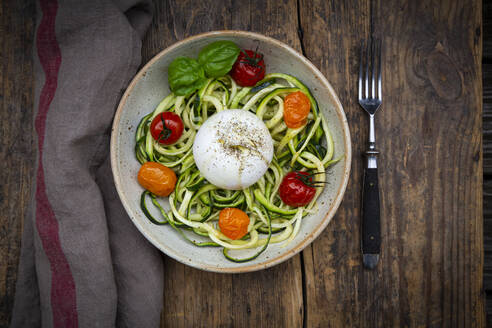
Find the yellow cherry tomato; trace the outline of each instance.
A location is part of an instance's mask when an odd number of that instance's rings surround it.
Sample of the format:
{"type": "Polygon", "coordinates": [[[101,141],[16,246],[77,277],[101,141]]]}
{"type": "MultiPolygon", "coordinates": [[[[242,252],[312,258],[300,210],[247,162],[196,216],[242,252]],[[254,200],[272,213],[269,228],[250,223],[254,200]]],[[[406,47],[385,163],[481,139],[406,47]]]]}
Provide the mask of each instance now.
{"type": "Polygon", "coordinates": [[[287,95],[284,100],[284,121],[288,128],[298,128],[306,124],[308,115],[310,111],[310,102],[308,98],[304,93],[300,91],[296,91],[287,95]]]}
{"type": "Polygon", "coordinates": [[[140,185],[152,193],[158,196],[166,197],[173,192],[176,184],[177,179],[176,175],[173,170],[159,163],[155,162],[145,162],[141,167],[138,173],[138,180],[140,185]]]}
{"type": "Polygon", "coordinates": [[[248,215],[243,211],[239,209],[235,208],[225,208],[220,211],[219,216],[219,226],[222,233],[229,238],[235,240],[239,239],[246,235],[248,231],[248,227],[250,222],[248,215]]]}

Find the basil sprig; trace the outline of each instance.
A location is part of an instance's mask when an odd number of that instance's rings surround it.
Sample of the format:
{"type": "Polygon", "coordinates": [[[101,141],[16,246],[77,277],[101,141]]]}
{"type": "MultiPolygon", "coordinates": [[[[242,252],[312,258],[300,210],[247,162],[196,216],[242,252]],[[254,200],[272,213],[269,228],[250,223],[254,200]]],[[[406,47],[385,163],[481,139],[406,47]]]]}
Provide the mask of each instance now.
{"type": "Polygon", "coordinates": [[[231,69],[239,54],[240,50],[238,46],[231,41],[216,41],[206,46],[200,51],[198,61],[194,59],[186,57],[178,57],[172,61],[168,69],[168,80],[171,91],[180,96],[187,96],[199,89],[206,83],[206,77],[216,78],[227,74],[231,69]]]}

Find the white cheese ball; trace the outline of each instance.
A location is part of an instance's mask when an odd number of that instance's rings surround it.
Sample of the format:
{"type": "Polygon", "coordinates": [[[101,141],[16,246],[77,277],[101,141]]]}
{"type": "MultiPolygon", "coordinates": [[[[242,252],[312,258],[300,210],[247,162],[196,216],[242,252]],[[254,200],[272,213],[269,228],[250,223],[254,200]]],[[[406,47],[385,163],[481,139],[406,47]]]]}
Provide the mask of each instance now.
{"type": "Polygon", "coordinates": [[[257,182],[266,172],[272,159],[274,150],[273,141],[268,129],[260,118],[248,111],[237,109],[231,109],[219,112],[207,119],[202,125],[196,135],[193,147],[193,154],[195,162],[202,175],[211,183],[223,189],[236,190],[247,188],[257,182]]]}

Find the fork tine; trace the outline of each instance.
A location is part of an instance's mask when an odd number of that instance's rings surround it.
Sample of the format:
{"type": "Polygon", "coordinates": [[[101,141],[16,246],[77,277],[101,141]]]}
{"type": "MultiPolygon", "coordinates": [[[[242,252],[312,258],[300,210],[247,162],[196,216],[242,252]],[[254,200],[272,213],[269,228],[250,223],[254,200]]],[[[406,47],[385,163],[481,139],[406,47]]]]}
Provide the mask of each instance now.
{"type": "Polygon", "coordinates": [[[381,81],[382,69],[381,63],[382,51],[382,43],[381,39],[379,40],[378,41],[378,99],[382,101],[382,85],[381,81]]]}
{"type": "Polygon", "coordinates": [[[366,52],[366,67],[365,86],[365,98],[369,98],[369,71],[370,53],[370,40],[367,41],[366,52]]]}
{"type": "Polygon", "coordinates": [[[359,100],[363,98],[362,90],[363,80],[363,52],[364,42],[365,41],[361,40],[360,50],[360,54],[359,61],[360,59],[359,76],[359,93],[359,100]]]}
{"type": "Polygon", "coordinates": [[[376,47],[376,43],[371,37],[371,71],[372,69],[371,76],[371,93],[373,100],[375,97],[375,89],[376,69],[375,65],[376,47]]]}

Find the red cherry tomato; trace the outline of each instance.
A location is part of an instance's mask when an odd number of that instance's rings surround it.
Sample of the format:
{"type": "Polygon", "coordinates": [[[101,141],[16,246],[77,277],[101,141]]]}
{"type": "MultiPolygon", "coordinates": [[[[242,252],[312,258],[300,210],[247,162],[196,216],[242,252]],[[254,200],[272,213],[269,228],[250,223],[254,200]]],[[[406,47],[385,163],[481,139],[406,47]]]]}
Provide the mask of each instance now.
{"type": "Polygon", "coordinates": [[[265,64],[263,59],[263,55],[255,51],[249,50],[242,50],[239,55],[231,70],[230,74],[237,84],[243,87],[248,86],[253,86],[259,81],[263,79],[265,75],[265,64]]]}
{"type": "Polygon", "coordinates": [[[163,112],[155,117],[152,122],[150,128],[152,136],[155,140],[162,144],[166,145],[170,145],[176,142],[181,137],[184,128],[183,123],[181,119],[177,114],[170,112],[163,112]]]}
{"type": "Polygon", "coordinates": [[[306,172],[294,171],[288,173],[283,179],[280,185],[279,190],[279,195],[283,202],[289,206],[298,207],[306,205],[312,200],[316,192],[315,188],[306,184],[305,181],[309,184],[309,183],[313,182],[312,177],[306,172]]]}

